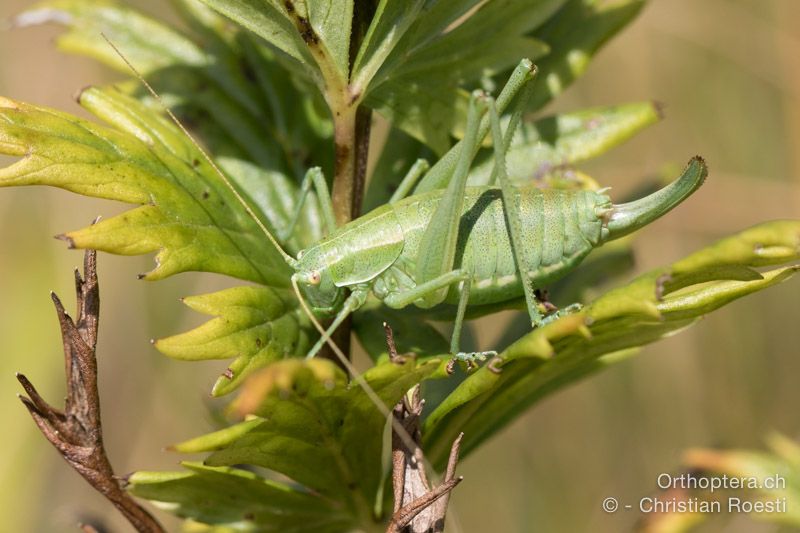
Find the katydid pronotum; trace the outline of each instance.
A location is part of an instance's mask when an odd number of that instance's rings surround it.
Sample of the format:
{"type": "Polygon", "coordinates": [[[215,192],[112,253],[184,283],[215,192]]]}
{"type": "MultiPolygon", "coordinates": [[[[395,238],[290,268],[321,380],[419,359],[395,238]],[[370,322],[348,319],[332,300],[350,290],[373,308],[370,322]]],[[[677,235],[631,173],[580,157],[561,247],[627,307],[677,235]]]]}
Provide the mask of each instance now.
{"type": "MultiPolygon", "coordinates": [[[[319,201],[328,234],[320,242],[298,253],[296,258],[288,254],[206,153],[199,149],[294,272],[290,280],[301,305],[322,335],[306,355],[312,358],[327,341],[333,345],[331,335],[348,316],[363,305],[370,293],[391,308],[417,307],[428,308],[444,303],[456,305],[450,349],[454,360],[463,360],[471,367],[496,351],[461,353],[458,341],[468,304],[496,304],[524,297],[533,328],[576,308],[578,304],[545,316],[534,291],[556,280],[578,265],[593,248],[643,227],[677,206],[702,184],[708,171],[701,157],[694,157],[678,179],[655,193],[630,203],[614,205],[604,190],[562,190],[512,185],[506,173],[505,156],[528,99],[535,68],[529,60],[522,60],[496,100],[479,90],[471,94],[464,137],[430,171],[422,160],[413,165],[388,204],[337,228],[328,187],[320,168],[309,169],[302,183],[301,194],[288,234],[299,216],[303,203],[313,186],[319,201]],[[492,185],[466,187],[472,160],[490,130],[495,162],[492,185]],[[503,135],[500,114],[516,96],[517,103],[503,135]],[[314,314],[334,315],[326,331],[321,327],[314,314]],[[407,195],[422,178],[415,195],[407,195]]],[[[188,132],[167,108],[172,119],[191,138],[188,132]]],[[[155,97],[160,97],[140,78],[155,97]]]]}

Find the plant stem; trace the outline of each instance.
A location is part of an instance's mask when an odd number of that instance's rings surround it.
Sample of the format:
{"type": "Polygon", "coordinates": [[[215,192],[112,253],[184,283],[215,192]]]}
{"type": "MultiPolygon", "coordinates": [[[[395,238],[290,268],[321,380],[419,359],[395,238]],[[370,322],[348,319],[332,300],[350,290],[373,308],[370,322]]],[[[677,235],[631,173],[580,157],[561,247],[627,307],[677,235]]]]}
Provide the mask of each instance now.
{"type": "Polygon", "coordinates": [[[335,163],[332,197],[336,222],[340,226],[345,224],[357,216],[357,201],[355,195],[358,179],[363,177],[357,175],[357,164],[359,148],[368,150],[368,140],[358,139],[357,118],[359,114],[357,108],[349,107],[335,112],[334,125],[335,163]]]}
{"type": "MultiPolygon", "coordinates": [[[[372,110],[360,106],[362,95],[352,93],[351,87],[347,85],[337,94],[328,94],[326,98],[333,114],[335,155],[334,177],[332,191],[333,207],[337,225],[342,226],[360,215],[365,185],[370,141],[372,110]]],[[[364,36],[374,15],[377,3],[373,1],[356,3],[353,15],[350,55],[351,67],[364,36]]],[[[350,342],[351,320],[349,317],[337,330],[331,339],[350,357],[350,342]]],[[[336,360],[325,346],[320,355],[336,360]]]]}
{"type": "MultiPolygon", "coordinates": [[[[332,199],[337,225],[341,226],[359,216],[362,202],[368,157],[371,119],[371,109],[351,107],[334,118],[335,166],[332,199]]],[[[340,347],[342,351],[350,357],[350,340],[352,324],[349,316],[340,326],[332,337],[333,342],[340,347]]],[[[327,345],[320,352],[320,356],[336,361],[335,357],[327,345]]]]}

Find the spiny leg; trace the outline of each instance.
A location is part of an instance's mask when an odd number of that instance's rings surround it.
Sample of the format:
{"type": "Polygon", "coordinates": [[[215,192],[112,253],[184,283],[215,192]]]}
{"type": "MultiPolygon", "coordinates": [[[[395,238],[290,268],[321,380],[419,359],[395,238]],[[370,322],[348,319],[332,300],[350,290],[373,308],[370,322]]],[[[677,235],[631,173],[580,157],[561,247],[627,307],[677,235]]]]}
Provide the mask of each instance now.
{"type": "Polygon", "coordinates": [[[343,304],[342,308],[328,327],[324,335],[321,335],[319,339],[306,355],[306,359],[313,358],[330,338],[343,321],[353,312],[361,307],[364,303],[368,295],[368,290],[358,288],[353,290],[343,304]]]}
{"type": "Polygon", "coordinates": [[[531,256],[525,253],[525,243],[522,237],[521,216],[517,200],[518,196],[507,175],[503,138],[500,126],[500,121],[494,101],[489,101],[489,109],[494,148],[495,162],[494,172],[500,184],[503,200],[505,216],[511,240],[513,256],[522,282],[525,299],[532,325],[536,327],[542,324],[543,316],[538,307],[538,302],[534,292],[524,259],[531,256]]]}
{"type": "Polygon", "coordinates": [[[279,235],[279,239],[284,242],[291,236],[299,220],[303,206],[310,192],[312,185],[315,189],[322,213],[324,223],[328,234],[332,233],[337,227],[336,225],[332,201],[327,183],[320,167],[313,167],[306,172],[301,184],[300,195],[296,204],[295,209],[289,224],[283,232],[279,235]]]}
{"type": "MultiPolygon", "coordinates": [[[[480,116],[485,108],[485,95],[480,91],[474,91],[470,99],[465,135],[461,152],[452,177],[433,214],[419,244],[419,255],[416,259],[416,281],[421,284],[437,278],[453,269],[457,250],[459,223],[463,210],[466,182],[476,147],[479,141],[478,137],[480,122],[480,116]]],[[[443,301],[448,293],[445,289],[426,293],[420,307],[431,307],[443,301]]]]}

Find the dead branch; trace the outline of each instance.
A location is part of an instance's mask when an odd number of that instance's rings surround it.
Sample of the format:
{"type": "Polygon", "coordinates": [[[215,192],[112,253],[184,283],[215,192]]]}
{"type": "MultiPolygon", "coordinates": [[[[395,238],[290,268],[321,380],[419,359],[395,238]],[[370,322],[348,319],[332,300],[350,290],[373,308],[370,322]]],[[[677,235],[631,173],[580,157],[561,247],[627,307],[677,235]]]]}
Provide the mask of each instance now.
{"type": "MultiPolygon", "coordinates": [[[[76,268],[75,277],[78,316],[77,323],[67,314],[59,298],[51,293],[61,329],[67,380],[67,395],[63,411],[49,405],[38,393],[30,381],[18,372],[17,377],[28,396],[18,395],[39,429],[70,465],[96,490],[109,500],[139,532],[161,533],[165,531],[158,521],[136,502],[125,490],[114,473],[104,449],[101,426],[100,401],[97,384],[97,371],[96,348],[99,313],[99,289],[96,271],[96,251],[87,250],[84,260],[84,280],[76,268]]],[[[91,526],[83,526],[83,531],[92,531],[91,526]]]]}

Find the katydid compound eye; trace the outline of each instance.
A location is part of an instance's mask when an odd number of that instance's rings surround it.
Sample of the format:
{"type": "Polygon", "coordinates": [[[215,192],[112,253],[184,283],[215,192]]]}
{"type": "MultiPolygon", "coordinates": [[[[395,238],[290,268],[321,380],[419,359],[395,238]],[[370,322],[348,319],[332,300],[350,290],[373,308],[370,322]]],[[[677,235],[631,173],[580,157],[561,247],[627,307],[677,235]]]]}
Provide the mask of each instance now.
{"type": "Polygon", "coordinates": [[[319,273],[315,271],[310,274],[309,278],[309,282],[313,285],[317,285],[321,282],[321,277],[319,273]]]}

